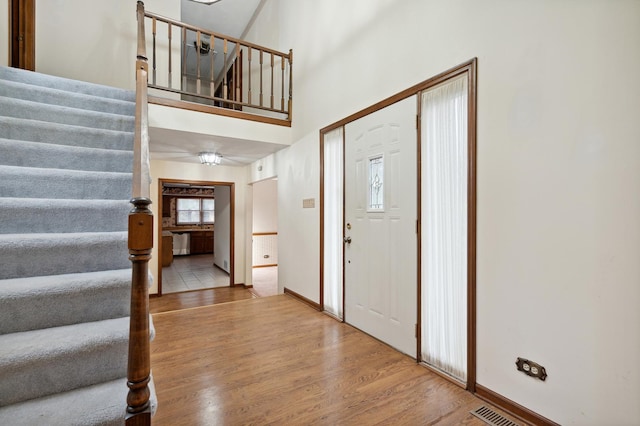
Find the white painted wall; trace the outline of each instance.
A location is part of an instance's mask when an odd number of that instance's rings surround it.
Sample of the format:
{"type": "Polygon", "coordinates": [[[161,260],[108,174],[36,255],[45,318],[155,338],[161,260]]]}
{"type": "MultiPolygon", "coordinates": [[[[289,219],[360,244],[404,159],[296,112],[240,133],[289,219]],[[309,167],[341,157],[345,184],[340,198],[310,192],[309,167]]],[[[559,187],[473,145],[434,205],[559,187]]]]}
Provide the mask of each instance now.
{"type": "Polygon", "coordinates": [[[230,249],[231,233],[231,187],[220,185],[215,187],[215,218],[214,251],[214,264],[229,274],[231,270],[231,253],[230,249]]]}
{"type": "Polygon", "coordinates": [[[264,181],[253,183],[253,233],[278,232],[278,226],[277,193],[277,179],[270,179],[264,181]]]}
{"type": "MultiPolygon", "coordinates": [[[[157,105],[149,104],[149,126],[161,129],[166,129],[241,139],[283,145],[291,145],[291,131],[290,127],[271,125],[253,121],[241,120],[223,116],[157,105]]],[[[280,149],[279,145],[276,149],[280,149]]]]}
{"type": "Polygon", "coordinates": [[[280,284],[318,302],[319,217],[317,209],[302,209],[302,198],[318,197],[318,129],[462,62],[478,56],[478,262],[477,269],[478,383],[559,423],[567,425],[637,424],[640,413],[640,309],[640,130],[636,121],[640,105],[640,2],[633,0],[606,1],[602,0],[482,1],[390,0],[301,2],[293,0],[269,0],[247,38],[280,50],[294,49],[294,101],[293,146],[250,166],[249,180],[258,180],[264,173],[257,170],[259,163],[272,165],[278,174],[280,284]],[[516,371],[514,363],[519,355],[543,364],[550,375],[544,383],[516,371]]]}
{"type": "Polygon", "coordinates": [[[279,293],[283,292],[285,287],[303,296],[315,301],[319,300],[319,174],[319,147],[316,133],[314,132],[290,147],[274,154],[273,161],[256,162],[251,165],[253,175],[266,174],[270,172],[263,167],[263,172],[257,171],[257,164],[264,164],[276,167],[278,202],[278,269],[279,293]],[[315,208],[303,208],[303,199],[315,199],[315,208]],[[281,245],[281,241],[287,242],[281,245]]]}
{"type": "Polygon", "coordinates": [[[263,158],[255,162],[248,167],[248,181],[251,183],[259,182],[260,181],[277,177],[277,173],[279,154],[275,153],[263,158]]]}
{"type": "MultiPolygon", "coordinates": [[[[132,0],[127,1],[105,2],[78,0],[48,0],[36,2],[36,70],[40,72],[128,89],[135,89],[135,68],[137,35],[136,12],[136,2],[132,0]]],[[[175,0],[145,0],[145,8],[158,14],[176,19],[180,19],[180,2],[175,0]]],[[[174,54],[174,64],[179,64],[179,47],[174,54]]],[[[158,70],[164,63],[163,56],[158,54],[158,70]]],[[[159,43],[158,52],[163,45],[159,43]]]]}
{"type": "Polygon", "coordinates": [[[8,15],[9,0],[0,0],[0,34],[6,41],[0,43],[0,66],[8,66],[9,62],[9,42],[10,44],[9,35],[9,13],[8,15]]]}
{"type": "MultiPolygon", "coordinates": [[[[253,189],[252,185],[246,185],[245,190],[245,218],[244,225],[246,240],[246,250],[245,277],[244,284],[248,286],[252,284],[253,267],[252,262],[253,251],[252,248],[253,218],[253,189]]],[[[249,168],[245,166],[244,170],[246,175],[248,176],[247,169],[249,168]]]]}
{"type": "MultiPolygon", "coordinates": [[[[154,217],[154,241],[158,241],[159,235],[159,227],[158,223],[161,218],[161,212],[158,212],[158,179],[175,179],[218,182],[235,182],[235,209],[234,213],[235,223],[234,256],[235,264],[234,275],[235,283],[245,283],[246,262],[251,260],[251,253],[247,251],[245,228],[245,194],[247,186],[246,175],[246,169],[238,167],[210,166],[167,161],[151,160],[151,167],[152,183],[151,188],[152,210],[154,217]]],[[[157,281],[158,259],[157,244],[155,244],[150,263],[150,270],[154,277],[154,284],[150,290],[152,294],[157,292],[157,281]]],[[[216,209],[218,201],[216,193],[216,209]]]]}

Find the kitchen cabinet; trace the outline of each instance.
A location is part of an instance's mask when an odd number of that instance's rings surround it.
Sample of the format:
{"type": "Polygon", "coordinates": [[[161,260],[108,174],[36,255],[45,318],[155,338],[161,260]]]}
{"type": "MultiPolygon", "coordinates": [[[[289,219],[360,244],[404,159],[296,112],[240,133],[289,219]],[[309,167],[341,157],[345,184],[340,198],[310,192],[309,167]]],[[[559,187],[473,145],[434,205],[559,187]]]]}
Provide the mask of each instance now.
{"type": "Polygon", "coordinates": [[[173,236],[168,231],[167,233],[163,232],[162,239],[162,267],[167,267],[171,265],[173,261],[173,236]]]}
{"type": "Polygon", "coordinates": [[[199,254],[206,254],[213,253],[213,247],[214,231],[192,231],[190,239],[190,255],[199,254]]]}

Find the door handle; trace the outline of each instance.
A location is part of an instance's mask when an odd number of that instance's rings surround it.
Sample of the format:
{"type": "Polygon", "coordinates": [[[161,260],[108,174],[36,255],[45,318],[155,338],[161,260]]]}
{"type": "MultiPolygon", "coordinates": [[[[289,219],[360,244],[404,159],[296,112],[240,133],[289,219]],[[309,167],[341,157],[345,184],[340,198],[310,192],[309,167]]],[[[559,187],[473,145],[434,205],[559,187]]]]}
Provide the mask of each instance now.
{"type": "Polygon", "coordinates": [[[350,236],[346,236],[345,238],[344,236],[344,243],[346,244],[350,244],[351,242],[352,241],[350,236]]]}

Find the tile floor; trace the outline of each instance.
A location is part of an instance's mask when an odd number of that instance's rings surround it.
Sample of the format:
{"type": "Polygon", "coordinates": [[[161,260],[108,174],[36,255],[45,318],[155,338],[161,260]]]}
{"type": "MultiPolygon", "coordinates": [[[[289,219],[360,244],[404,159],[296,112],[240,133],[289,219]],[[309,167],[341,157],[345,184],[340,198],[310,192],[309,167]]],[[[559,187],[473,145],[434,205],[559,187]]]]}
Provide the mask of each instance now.
{"type": "MultiPolygon", "coordinates": [[[[213,254],[200,255],[175,256],[171,266],[162,268],[162,293],[167,294],[187,291],[229,286],[229,274],[213,265],[213,254]]],[[[278,268],[276,267],[253,268],[252,280],[253,284],[252,293],[259,297],[264,297],[278,294],[278,268]]]]}
{"type": "Polygon", "coordinates": [[[174,260],[170,267],[164,267],[162,271],[162,293],[164,294],[209,288],[229,286],[229,274],[225,272],[213,264],[213,254],[205,254],[202,255],[174,256],[174,260]]]}

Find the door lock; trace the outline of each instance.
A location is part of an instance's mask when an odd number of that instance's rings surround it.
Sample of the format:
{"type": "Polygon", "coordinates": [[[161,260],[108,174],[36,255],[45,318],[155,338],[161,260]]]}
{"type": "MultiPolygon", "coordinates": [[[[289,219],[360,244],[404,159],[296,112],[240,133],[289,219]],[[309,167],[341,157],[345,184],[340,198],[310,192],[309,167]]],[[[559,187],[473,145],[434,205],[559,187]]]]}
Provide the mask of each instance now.
{"type": "Polygon", "coordinates": [[[344,237],[344,243],[346,244],[350,244],[351,242],[352,241],[350,236],[346,236],[348,237],[344,237]]]}

